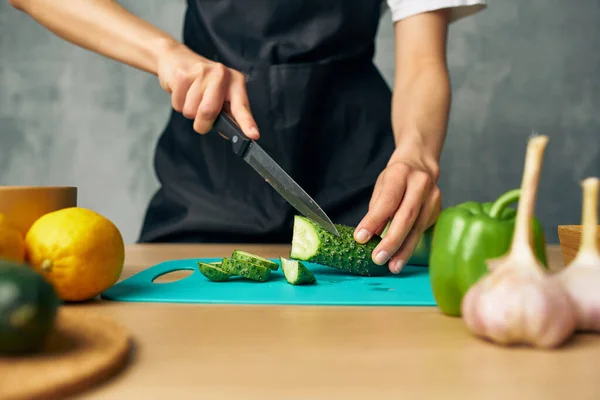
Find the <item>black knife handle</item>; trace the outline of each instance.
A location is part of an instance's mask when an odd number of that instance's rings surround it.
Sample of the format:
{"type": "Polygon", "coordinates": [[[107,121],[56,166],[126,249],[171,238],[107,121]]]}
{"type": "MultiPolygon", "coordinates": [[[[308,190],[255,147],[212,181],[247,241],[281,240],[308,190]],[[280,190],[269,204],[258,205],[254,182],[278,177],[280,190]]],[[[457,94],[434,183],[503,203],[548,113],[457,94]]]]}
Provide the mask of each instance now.
{"type": "Polygon", "coordinates": [[[237,155],[243,157],[252,140],[247,137],[231,117],[222,111],[219,114],[213,125],[213,129],[226,139],[231,141],[233,152],[237,155]]]}

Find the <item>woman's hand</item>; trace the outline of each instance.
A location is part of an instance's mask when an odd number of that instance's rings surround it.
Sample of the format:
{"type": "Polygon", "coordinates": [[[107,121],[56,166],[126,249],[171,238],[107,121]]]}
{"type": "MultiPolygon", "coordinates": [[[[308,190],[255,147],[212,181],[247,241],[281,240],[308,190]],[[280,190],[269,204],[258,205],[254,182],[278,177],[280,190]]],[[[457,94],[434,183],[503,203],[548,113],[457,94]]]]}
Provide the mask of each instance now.
{"type": "Polygon", "coordinates": [[[29,15],[53,33],[76,45],[127,64],[158,76],[161,85],[172,97],[172,105],[174,109],[193,121],[194,130],[200,133],[207,133],[211,128],[219,112],[224,109],[230,113],[248,137],[258,139],[259,133],[249,106],[244,75],[221,64],[213,62],[195,53],[167,33],[131,13],[115,1],[81,0],[73,2],[46,0],[10,0],[13,6],[29,15]]]}
{"type": "Polygon", "coordinates": [[[449,17],[449,8],[417,14],[394,23],[396,46],[396,69],[392,105],[392,124],[396,148],[387,166],[377,180],[368,212],[355,231],[355,239],[361,244],[371,238],[373,234],[381,234],[390,219],[390,225],[381,243],[373,250],[372,257],[374,262],[382,266],[387,262],[392,273],[399,273],[414,251],[424,231],[435,222],[441,210],[441,193],[437,185],[439,174],[439,161],[445,137],[450,107],[451,91],[448,71],[446,65],[446,41],[449,17]]]}
{"type": "Polygon", "coordinates": [[[399,273],[406,261],[410,258],[424,231],[434,223],[441,209],[441,192],[437,185],[439,174],[437,163],[420,158],[413,155],[421,153],[417,150],[401,154],[397,149],[386,167],[380,175],[376,183],[368,212],[355,231],[355,240],[360,243],[365,243],[375,234],[381,234],[390,219],[392,221],[385,236],[372,254],[373,260],[376,264],[382,265],[389,261],[389,268],[392,273],[399,273]]]}
{"type": "Polygon", "coordinates": [[[182,45],[176,45],[163,53],[159,59],[158,68],[158,75],[161,86],[164,90],[171,94],[173,108],[189,119],[194,120],[193,127],[196,132],[204,134],[209,132],[216,118],[223,108],[227,110],[248,137],[255,140],[259,138],[257,125],[251,113],[246,88],[246,80],[244,75],[238,71],[228,68],[222,64],[211,61],[195,53],[182,45]]]}

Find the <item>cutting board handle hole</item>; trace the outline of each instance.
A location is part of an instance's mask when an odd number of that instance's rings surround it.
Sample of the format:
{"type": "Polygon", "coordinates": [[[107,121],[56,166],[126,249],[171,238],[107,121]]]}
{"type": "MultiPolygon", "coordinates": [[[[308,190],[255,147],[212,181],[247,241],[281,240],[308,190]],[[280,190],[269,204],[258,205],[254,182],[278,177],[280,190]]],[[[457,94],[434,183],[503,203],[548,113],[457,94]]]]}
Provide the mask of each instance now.
{"type": "Polygon", "coordinates": [[[177,270],[169,271],[165,273],[159,275],[155,277],[152,281],[152,283],[156,283],[160,284],[169,283],[175,282],[186,278],[193,274],[194,271],[191,269],[179,269],[177,270]]]}

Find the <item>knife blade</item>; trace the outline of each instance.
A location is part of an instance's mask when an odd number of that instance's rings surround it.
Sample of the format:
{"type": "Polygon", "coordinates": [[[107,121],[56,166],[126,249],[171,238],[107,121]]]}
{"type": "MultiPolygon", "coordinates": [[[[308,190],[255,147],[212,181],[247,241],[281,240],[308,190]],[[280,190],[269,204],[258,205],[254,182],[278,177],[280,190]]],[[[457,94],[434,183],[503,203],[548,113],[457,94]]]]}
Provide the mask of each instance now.
{"type": "Polygon", "coordinates": [[[291,205],[299,212],[319,225],[327,231],[339,237],[339,232],[328,216],[321,208],[267,153],[253,140],[247,137],[228,114],[221,112],[213,124],[213,129],[226,139],[231,141],[234,153],[242,158],[258,173],[291,205]]]}

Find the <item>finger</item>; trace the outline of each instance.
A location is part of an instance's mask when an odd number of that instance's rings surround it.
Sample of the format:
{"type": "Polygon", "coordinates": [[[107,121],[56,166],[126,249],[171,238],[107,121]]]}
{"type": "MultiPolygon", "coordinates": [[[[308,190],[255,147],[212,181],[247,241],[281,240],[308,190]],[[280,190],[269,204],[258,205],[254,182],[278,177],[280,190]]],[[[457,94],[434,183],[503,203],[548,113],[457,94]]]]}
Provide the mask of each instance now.
{"type": "Polygon", "coordinates": [[[185,102],[182,108],[182,113],[185,117],[189,119],[194,120],[197,114],[198,108],[202,99],[204,90],[204,84],[200,79],[196,79],[191,85],[188,90],[185,96],[185,102]]]}
{"type": "Polygon", "coordinates": [[[218,80],[210,84],[204,93],[195,118],[194,125],[194,130],[199,133],[202,134],[209,132],[213,125],[215,120],[222,109],[225,95],[225,90],[227,83],[227,79],[218,80]]]}
{"type": "Polygon", "coordinates": [[[385,236],[373,252],[373,261],[381,265],[388,261],[398,250],[413,227],[414,223],[420,215],[422,207],[428,196],[432,186],[432,181],[426,173],[414,174],[409,178],[407,188],[402,202],[397,209],[387,232],[385,236]]]}
{"type": "Polygon", "coordinates": [[[189,90],[195,79],[191,79],[189,76],[182,74],[177,74],[174,85],[168,92],[172,94],[171,101],[173,109],[179,112],[182,112],[186,99],[189,90]]]}
{"type": "Polygon", "coordinates": [[[373,192],[373,194],[369,203],[369,208],[371,208],[375,202],[376,202],[380,192],[381,186],[382,176],[380,175],[376,181],[373,192]]]}
{"type": "Polygon", "coordinates": [[[364,243],[368,241],[379,227],[386,224],[387,222],[394,214],[403,197],[406,185],[405,180],[406,173],[404,168],[394,170],[394,174],[387,173],[382,178],[381,187],[378,192],[377,197],[373,202],[364,218],[358,225],[355,231],[355,240],[359,243],[364,243]]]}
{"type": "Polygon", "coordinates": [[[397,274],[401,271],[407,260],[411,257],[423,234],[430,225],[428,225],[436,211],[438,204],[441,204],[441,193],[438,187],[432,189],[429,198],[423,206],[422,210],[411,231],[407,236],[404,242],[396,253],[391,259],[389,263],[389,268],[391,272],[397,274]]]}
{"type": "Polygon", "coordinates": [[[242,74],[235,74],[230,85],[229,96],[231,114],[242,130],[248,137],[254,140],[258,140],[260,135],[257,126],[257,124],[252,115],[247,94],[245,78],[242,74]]]}
{"type": "MultiPolygon", "coordinates": [[[[374,186],[373,193],[369,202],[368,209],[371,209],[377,200],[379,196],[381,185],[381,174],[376,181],[374,186]]],[[[355,240],[360,243],[365,243],[371,236],[368,232],[362,231],[360,225],[354,230],[355,240]]],[[[380,224],[376,230],[373,233],[377,235],[381,235],[389,219],[384,223],[380,224]]]]}
{"type": "Polygon", "coordinates": [[[384,230],[390,220],[388,219],[377,228],[374,232],[375,235],[379,235],[380,236],[384,230]]]}
{"type": "Polygon", "coordinates": [[[216,118],[222,109],[225,96],[225,92],[230,82],[230,75],[229,70],[223,64],[216,64],[211,69],[207,77],[208,84],[203,94],[202,99],[198,107],[194,123],[194,130],[199,133],[203,134],[209,132],[213,125],[216,118]]]}
{"type": "Polygon", "coordinates": [[[427,223],[426,228],[427,229],[434,225],[441,212],[442,208],[442,197],[441,190],[438,188],[433,189],[437,191],[436,198],[435,202],[433,206],[433,210],[427,223]]]}

